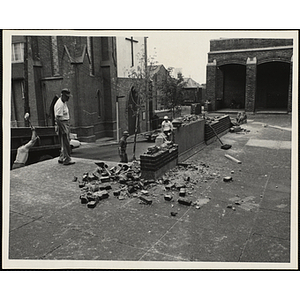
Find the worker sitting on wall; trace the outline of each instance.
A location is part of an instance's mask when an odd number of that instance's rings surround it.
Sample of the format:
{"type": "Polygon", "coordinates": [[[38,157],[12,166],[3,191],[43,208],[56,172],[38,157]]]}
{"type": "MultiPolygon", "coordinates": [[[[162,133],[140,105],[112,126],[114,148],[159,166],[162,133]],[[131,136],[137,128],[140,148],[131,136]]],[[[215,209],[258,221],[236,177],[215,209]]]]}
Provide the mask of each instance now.
{"type": "Polygon", "coordinates": [[[247,116],[245,112],[240,112],[237,114],[236,121],[237,119],[237,124],[240,124],[247,123],[247,116]]]}
{"type": "Polygon", "coordinates": [[[22,167],[24,167],[27,161],[29,153],[29,151],[35,144],[35,143],[39,138],[36,133],[35,127],[33,127],[31,128],[32,132],[31,140],[27,143],[26,144],[21,146],[17,149],[17,153],[16,158],[12,167],[12,169],[16,169],[22,167]]]}
{"type": "Polygon", "coordinates": [[[170,141],[172,140],[173,126],[172,122],[169,119],[167,115],[166,117],[165,115],[164,120],[161,125],[161,129],[163,134],[165,135],[167,140],[170,141]]]}

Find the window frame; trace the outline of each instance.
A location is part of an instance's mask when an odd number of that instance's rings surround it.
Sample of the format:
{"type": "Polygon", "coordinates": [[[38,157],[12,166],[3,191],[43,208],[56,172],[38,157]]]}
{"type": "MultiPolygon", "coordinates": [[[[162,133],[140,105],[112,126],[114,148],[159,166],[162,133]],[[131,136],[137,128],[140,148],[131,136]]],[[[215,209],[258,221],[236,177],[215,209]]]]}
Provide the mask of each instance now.
{"type": "Polygon", "coordinates": [[[24,44],[23,42],[20,42],[16,43],[12,43],[12,47],[11,52],[12,50],[12,55],[11,57],[12,63],[23,63],[24,61],[24,44]],[[15,50],[19,50],[19,53],[17,55],[20,55],[20,59],[16,59],[16,53],[18,52],[15,50]],[[19,46],[19,49],[17,49],[17,46],[19,46]]]}

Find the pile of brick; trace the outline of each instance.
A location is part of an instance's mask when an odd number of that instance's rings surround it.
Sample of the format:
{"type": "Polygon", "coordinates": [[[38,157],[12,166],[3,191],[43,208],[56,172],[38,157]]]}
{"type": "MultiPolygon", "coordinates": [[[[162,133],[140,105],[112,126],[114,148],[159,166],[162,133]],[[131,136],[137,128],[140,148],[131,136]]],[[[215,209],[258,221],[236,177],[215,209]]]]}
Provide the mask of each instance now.
{"type": "MultiPolygon", "coordinates": [[[[130,164],[119,164],[116,166],[109,169],[107,165],[103,162],[97,163],[97,168],[92,172],[85,172],[79,182],[79,187],[81,191],[80,199],[82,204],[87,204],[87,207],[93,208],[102,200],[109,198],[110,194],[109,192],[113,190],[113,195],[120,200],[124,200],[126,197],[130,197],[134,192],[141,191],[141,195],[145,195],[144,187],[154,182],[154,181],[145,180],[141,179],[141,171],[139,161],[135,161],[130,164]],[[115,188],[117,183],[119,188],[115,188]]],[[[143,197],[142,201],[150,204],[145,197],[143,197]]]]}
{"type": "Polygon", "coordinates": [[[165,174],[159,181],[159,183],[164,184],[165,191],[168,193],[163,196],[166,201],[174,201],[173,196],[178,195],[177,203],[188,206],[194,206],[198,209],[204,204],[206,204],[209,200],[205,198],[201,199],[195,199],[192,196],[193,190],[202,182],[206,183],[208,180],[218,178],[220,177],[220,173],[210,170],[209,166],[202,162],[198,164],[188,164],[182,163],[177,166],[165,174]]]}
{"type": "MultiPolygon", "coordinates": [[[[135,161],[130,164],[119,164],[109,169],[107,165],[103,162],[97,163],[97,168],[92,172],[85,172],[80,180],[78,179],[80,191],[80,200],[82,204],[86,204],[87,208],[95,208],[99,202],[109,198],[112,195],[119,200],[123,200],[134,197],[138,200],[140,204],[150,205],[154,202],[152,196],[158,197],[152,192],[156,189],[161,190],[165,201],[174,202],[174,197],[179,196],[176,200],[180,205],[193,206],[199,209],[204,204],[210,200],[206,199],[199,199],[197,194],[193,196],[194,189],[202,183],[220,176],[219,172],[214,172],[209,166],[202,162],[196,164],[180,163],[174,168],[170,170],[157,180],[148,180],[141,178],[141,170],[139,161],[135,161]]],[[[176,212],[172,214],[176,217],[176,212]]]]}
{"type": "Polygon", "coordinates": [[[184,126],[187,125],[192,122],[196,121],[200,119],[203,119],[203,117],[202,115],[198,115],[193,114],[189,115],[185,115],[181,117],[179,117],[173,120],[172,122],[175,127],[178,127],[178,124],[180,124],[180,126],[184,126]]]}

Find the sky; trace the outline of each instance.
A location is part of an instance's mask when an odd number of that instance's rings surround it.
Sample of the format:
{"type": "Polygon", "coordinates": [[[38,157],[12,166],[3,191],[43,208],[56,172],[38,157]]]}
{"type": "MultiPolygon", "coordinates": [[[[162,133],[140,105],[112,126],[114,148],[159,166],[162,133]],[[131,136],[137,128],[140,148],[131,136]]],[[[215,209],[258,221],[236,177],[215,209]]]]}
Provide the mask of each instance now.
{"type": "Polygon", "coordinates": [[[292,36],[288,31],[195,31],[149,31],[144,34],[148,37],[147,41],[148,57],[154,56],[158,63],[163,65],[167,68],[169,67],[180,68],[184,77],[190,77],[201,84],[206,82],[206,70],[207,60],[211,39],[228,38],[244,38],[248,37],[265,38],[287,38],[292,36]]]}
{"type": "Polygon", "coordinates": [[[210,46],[210,40],[224,38],[244,38],[248,37],[257,38],[288,38],[295,37],[295,33],[287,30],[264,30],[260,30],[255,31],[247,30],[191,30],[115,30],[99,31],[95,30],[91,31],[85,30],[74,31],[70,30],[60,30],[59,32],[65,32],[65,34],[110,35],[120,36],[147,37],[147,48],[148,58],[152,57],[159,64],[163,64],[167,68],[171,67],[180,69],[184,77],[190,77],[200,84],[206,83],[206,69],[208,54],[210,46]]]}

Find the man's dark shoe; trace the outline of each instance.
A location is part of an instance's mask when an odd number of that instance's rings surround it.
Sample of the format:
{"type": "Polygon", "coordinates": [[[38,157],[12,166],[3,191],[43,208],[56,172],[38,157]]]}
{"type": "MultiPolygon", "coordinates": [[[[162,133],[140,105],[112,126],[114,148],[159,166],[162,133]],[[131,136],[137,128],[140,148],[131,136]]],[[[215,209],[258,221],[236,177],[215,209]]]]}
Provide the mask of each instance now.
{"type": "Polygon", "coordinates": [[[63,161],[62,160],[58,160],[59,165],[60,164],[63,164],[63,161]]]}
{"type": "Polygon", "coordinates": [[[70,161],[68,162],[63,162],[63,165],[71,165],[76,163],[74,161],[70,161]]]}

